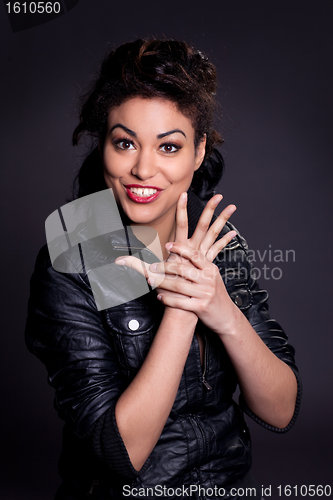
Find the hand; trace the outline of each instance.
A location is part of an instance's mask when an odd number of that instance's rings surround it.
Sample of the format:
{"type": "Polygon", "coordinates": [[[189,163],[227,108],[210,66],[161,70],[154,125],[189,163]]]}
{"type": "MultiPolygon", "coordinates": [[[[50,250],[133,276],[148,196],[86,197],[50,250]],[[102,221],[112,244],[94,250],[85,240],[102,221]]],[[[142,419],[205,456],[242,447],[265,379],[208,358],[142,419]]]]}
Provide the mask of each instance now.
{"type": "MultiPolygon", "coordinates": [[[[162,301],[164,305],[189,311],[195,313],[206,326],[220,335],[228,333],[232,328],[236,307],[230,298],[227,292],[219,272],[218,268],[198,251],[191,248],[187,245],[177,243],[167,245],[170,250],[188,259],[189,264],[174,262],[157,263],[150,266],[150,271],[157,273],[165,272],[165,277],[159,285],[159,292],[158,299],[162,301]]],[[[149,278],[148,282],[154,286],[154,278],[149,278]]]]}
{"type": "Polygon", "coordinates": [[[226,290],[218,268],[212,262],[218,254],[236,235],[236,231],[230,231],[219,240],[215,241],[227,221],[236,208],[234,205],[229,205],[209,228],[211,219],[218,204],[222,198],[221,194],[210,199],[203,211],[196,228],[191,238],[187,240],[187,219],[186,200],[180,199],[177,209],[177,237],[175,243],[167,243],[166,248],[171,252],[170,257],[166,262],[149,266],[149,271],[154,273],[157,278],[157,283],[154,276],[147,279],[151,285],[158,284],[158,297],[164,305],[194,312],[209,328],[219,333],[228,330],[230,315],[235,312],[235,307],[226,290]]]}
{"type": "MultiPolygon", "coordinates": [[[[183,192],[179,198],[177,206],[176,219],[176,225],[175,242],[184,243],[195,249],[200,249],[203,254],[212,262],[224,246],[237,234],[235,231],[231,232],[222,240],[216,246],[212,247],[217,237],[228,219],[237,208],[233,205],[229,205],[221,214],[209,229],[209,226],[215,210],[218,205],[223,198],[223,195],[215,195],[210,199],[202,213],[192,237],[188,239],[187,199],[187,193],[183,192]]],[[[156,288],[159,296],[163,290],[163,298],[172,297],[185,298],[183,295],[166,289],[156,288]]],[[[189,261],[182,256],[171,252],[165,262],[174,262],[189,263],[189,261]]],[[[157,287],[164,276],[162,274],[155,283],[157,287]]],[[[179,280],[185,279],[178,275],[179,280]]],[[[163,302],[166,304],[165,299],[163,302]]]]}
{"type": "MultiPolygon", "coordinates": [[[[216,239],[227,221],[236,209],[235,205],[230,205],[224,209],[211,226],[209,227],[216,208],[223,198],[220,194],[212,197],[207,203],[201,215],[192,237],[188,239],[187,201],[187,193],[182,193],[178,201],[176,217],[176,226],[175,243],[182,243],[186,244],[192,248],[198,250],[212,262],[221,250],[237,235],[237,231],[230,231],[222,238],[215,243],[216,239]]],[[[173,260],[182,261],[182,256],[171,253],[167,261],[173,260]]]]}
{"type": "MultiPolygon", "coordinates": [[[[175,242],[185,243],[188,242],[188,229],[187,206],[187,193],[183,192],[180,196],[178,200],[176,214],[175,242]]],[[[168,262],[184,262],[187,260],[182,257],[171,252],[166,260],[168,262]]],[[[166,290],[164,290],[164,295],[165,297],[169,295],[175,297],[184,298],[182,294],[178,294],[175,292],[169,292],[166,290]]],[[[156,287],[156,291],[159,295],[162,290],[156,287]]],[[[159,282],[161,282],[164,277],[164,273],[160,278],[159,282]]],[[[178,278],[181,279],[181,277],[178,278]]]]}
{"type": "Polygon", "coordinates": [[[236,231],[229,231],[226,235],[216,242],[214,242],[227,221],[236,208],[233,204],[226,208],[209,228],[211,220],[217,205],[222,199],[221,195],[214,196],[207,204],[203,211],[192,237],[188,240],[188,230],[186,200],[186,193],[182,193],[179,199],[177,207],[175,243],[167,243],[166,248],[171,251],[170,255],[164,263],[154,264],[149,267],[133,257],[127,257],[121,262],[137,270],[146,276],[150,284],[157,287],[158,297],[165,305],[193,312],[208,326],[213,330],[219,332],[221,324],[221,307],[228,308],[233,311],[234,305],[226,290],[218,269],[212,262],[218,254],[236,235],[236,231]]]}

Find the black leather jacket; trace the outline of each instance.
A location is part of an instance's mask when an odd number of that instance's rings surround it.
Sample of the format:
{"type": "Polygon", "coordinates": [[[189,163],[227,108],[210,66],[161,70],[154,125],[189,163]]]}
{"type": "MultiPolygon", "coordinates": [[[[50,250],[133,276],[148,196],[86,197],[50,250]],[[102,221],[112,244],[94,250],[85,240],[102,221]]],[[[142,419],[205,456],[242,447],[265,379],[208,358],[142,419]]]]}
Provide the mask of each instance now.
{"type": "MultiPolygon", "coordinates": [[[[232,398],[238,380],[222,343],[216,335],[199,322],[198,326],[205,339],[204,363],[201,367],[198,339],[194,336],[174,404],[161,436],[147,461],[138,473],[132,466],[116,425],[114,410],[117,399],[131,381],[144,360],[163,314],[163,305],[157,300],[155,290],[130,302],[102,311],[97,310],[85,272],[66,274],[57,272],[52,268],[46,246],[39,254],[31,283],[31,293],[26,331],[26,340],[29,350],[38,356],[47,367],[50,383],[55,389],[55,407],[65,422],[62,457],[60,461],[60,471],[64,481],[63,489],[69,497],[58,493],[57,498],[79,499],[94,496],[101,499],[130,498],[129,492],[140,492],[129,488],[151,487],[157,490],[145,490],[145,498],[161,498],[159,487],[174,488],[175,498],[187,497],[186,489],[182,494],[176,488],[192,485],[192,498],[223,498],[221,491],[216,495],[195,489],[194,484],[203,488],[226,488],[245,477],[251,466],[250,436],[243,415],[244,411],[262,425],[276,432],[284,432],[291,427],[297,416],[300,397],[300,386],[294,417],[285,429],[277,429],[263,422],[251,412],[241,397],[239,406],[232,398]],[[130,329],[134,318],[137,329],[130,329]]],[[[251,266],[246,257],[247,244],[239,234],[215,260],[230,295],[268,347],[298,375],[294,360],[294,349],[288,344],[286,335],[278,324],[269,317],[266,291],[260,289],[250,274],[251,266]]],[[[203,207],[198,198],[189,191],[188,210],[190,236],[193,232],[203,207]]],[[[116,235],[111,235],[109,241],[117,256],[122,254],[116,235]]],[[[229,232],[233,226],[228,222],[221,233],[229,232]]],[[[164,496],[171,498],[172,489],[164,496]]]]}

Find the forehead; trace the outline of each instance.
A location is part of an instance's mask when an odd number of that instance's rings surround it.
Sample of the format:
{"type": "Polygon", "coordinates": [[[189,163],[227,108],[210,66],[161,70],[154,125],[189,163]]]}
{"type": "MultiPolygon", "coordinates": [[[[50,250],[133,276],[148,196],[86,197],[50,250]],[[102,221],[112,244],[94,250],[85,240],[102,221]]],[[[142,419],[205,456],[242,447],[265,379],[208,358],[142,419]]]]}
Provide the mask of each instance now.
{"type": "Polygon", "coordinates": [[[123,125],[132,130],[138,134],[150,133],[155,136],[162,133],[178,128],[184,131],[188,139],[193,139],[195,132],[190,119],[183,114],[178,108],[177,104],[169,100],[157,98],[146,99],[140,97],[136,97],[127,100],[117,107],[112,108],[108,117],[108,125],[109,129],[118,123],[123,125]]]}

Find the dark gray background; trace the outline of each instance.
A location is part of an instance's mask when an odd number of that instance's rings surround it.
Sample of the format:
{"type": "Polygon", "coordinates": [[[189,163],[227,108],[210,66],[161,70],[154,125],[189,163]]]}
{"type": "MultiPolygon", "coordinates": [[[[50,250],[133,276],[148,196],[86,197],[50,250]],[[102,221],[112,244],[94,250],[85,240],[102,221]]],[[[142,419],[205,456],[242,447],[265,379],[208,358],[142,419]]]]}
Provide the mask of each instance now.
{"type": "Polygon", "coordinates": [[[258,266],[281,267],[283,274],[281,280],[261,279],[260,284],[270,292],[271,314],[283,325],[295,347],[304,385],[304,396],[301,414],[295,427],[286,435],[275,435],[250,422],[253,437],[254,459],[253,470],[259,484],[272,485],[272,498],[278,499],[276,485],[332,484],[332,312],[331,214],[332,208],[332,33],[333,3],[329,1],[207,1],[188,3],[182,0],[163,2],[149,1],[81,0],[72,10],[59,18],[31,29],[13,33],[4,6],[1,12],[1,174],[1,278],[1,426],[0,497],[9,500],[50,500],[59,482],[57,470],[62,425],[53,410],[53,390],[48,386],[44,367],[26,349],[23,338],[29,283],[37,251],[45,243],[44,222],[49,214],[65,203],[83,151],[70,147],[71,133],[77,121],[76,108],[77,98],[93,76],[101,58],[109,48],[142,36],[184,38],[205,52],[217,66],[220,83],[218,95],[223,113],[219,126],[226,140],[222,148],[226,161],[226,172],[221,187],[226,203],[235,203],[239,209],[232,219],[254,251],[295,249],[295,262],[275,264],[267,259],[258,266]]]}

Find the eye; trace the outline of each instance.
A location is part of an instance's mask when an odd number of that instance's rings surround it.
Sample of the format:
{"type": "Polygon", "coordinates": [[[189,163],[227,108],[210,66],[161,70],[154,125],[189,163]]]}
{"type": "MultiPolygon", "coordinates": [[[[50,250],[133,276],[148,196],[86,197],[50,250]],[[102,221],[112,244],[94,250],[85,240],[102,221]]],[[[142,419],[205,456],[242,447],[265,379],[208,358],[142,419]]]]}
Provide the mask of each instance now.
{"type": "Polygon", "coordinates": [[[124,150],[128,150],[135,149],[134,143],[131,140],[123,138],[124,139],[119,139],[114,141],[115,146],[119,149],[124,150]]]}
{"type": "Polygon", "coordinates": [[[181,148],[181,146],[171,143],[164,143],[166,144],[162,144],[160,147],[161,150],[166,153],[174,153],[180,150],[181,148]]]}

